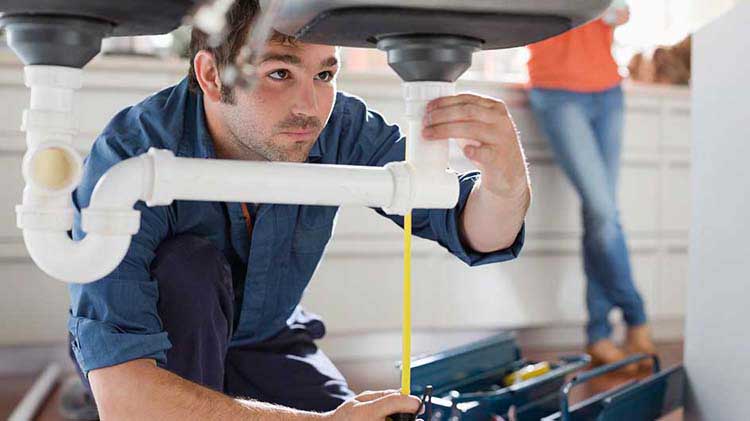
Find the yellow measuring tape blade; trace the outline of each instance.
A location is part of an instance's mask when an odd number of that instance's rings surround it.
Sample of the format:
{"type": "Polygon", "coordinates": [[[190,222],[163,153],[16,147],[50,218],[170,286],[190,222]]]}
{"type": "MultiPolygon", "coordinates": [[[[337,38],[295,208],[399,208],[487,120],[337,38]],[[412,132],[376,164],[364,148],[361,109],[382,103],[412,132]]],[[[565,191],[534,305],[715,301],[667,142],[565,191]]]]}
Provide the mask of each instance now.
{"type": "Polygon", "coordinates": [[[404,261],[403,268],[404,272],[403,277],[403,310],[402,333],[402,365],[401,388],[401,395],[410,395],[411,372],[410,358],[411,350],[411,251],[412,229],[412,216],[410,211],[404,218],[404,261]]]}

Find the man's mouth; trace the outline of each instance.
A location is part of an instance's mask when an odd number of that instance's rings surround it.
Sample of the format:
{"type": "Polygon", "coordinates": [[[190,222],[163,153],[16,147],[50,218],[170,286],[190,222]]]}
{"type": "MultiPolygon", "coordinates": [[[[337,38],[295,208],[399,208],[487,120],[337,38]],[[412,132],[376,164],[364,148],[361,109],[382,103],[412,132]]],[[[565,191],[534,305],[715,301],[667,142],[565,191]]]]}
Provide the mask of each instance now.
{"type": "Polygon", "coordinates": [[[289,130],[281,132],[282,135],[293,138],[293,139],[302,141],[303,140],[308,140],[316,136],[316,131],[312,130],[289,130]]]}

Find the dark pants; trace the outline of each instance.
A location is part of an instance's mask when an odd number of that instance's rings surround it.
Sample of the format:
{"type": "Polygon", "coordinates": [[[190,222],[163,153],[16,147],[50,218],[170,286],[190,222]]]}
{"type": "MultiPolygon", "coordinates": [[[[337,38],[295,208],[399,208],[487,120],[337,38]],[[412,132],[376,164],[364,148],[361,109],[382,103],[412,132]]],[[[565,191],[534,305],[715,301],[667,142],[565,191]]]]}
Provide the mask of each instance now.
{"type": "Polygon", "coordinates": [[[303,313],[299,321],[266,341],[254,345],[231,346],[235,305],[232,279],[230,267],[222,253],[207,240],[193,235],[179,235],[160,244],[151,268],[152,275],[159,284],[158,312],[173,347],[167,351],[167,362],[164,368],[186,379],[231,396],[253,399],[310,411],[327,411],[335,408],[353,395],[342,375],[313,341],[323,335],[325,328],[320,320],[303,313]]]}

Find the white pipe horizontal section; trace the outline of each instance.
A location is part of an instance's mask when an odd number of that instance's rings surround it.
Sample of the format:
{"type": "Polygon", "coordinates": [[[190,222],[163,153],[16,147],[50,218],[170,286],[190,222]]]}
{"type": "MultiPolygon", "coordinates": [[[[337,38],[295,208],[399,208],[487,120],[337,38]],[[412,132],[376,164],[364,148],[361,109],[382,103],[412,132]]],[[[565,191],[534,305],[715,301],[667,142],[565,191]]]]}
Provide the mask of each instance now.
{"type": "Polygon", "coordinates": [[[393,176],[388,169],[377,167],[313,164],[211,160],[188,158],[176,158],[164,155],[164,151],[156,151],[154,194],[151,202],[157,204],[169,203],[173,200],[194,200],[281,204],[322,205],[334,206],[341,205],[354,205],[374,207],[387,207],[392,203],[395,189],[393,176]]]}
{"type": "MultiPolygon", "coordinates": [[[[71,185],[56,189],[55,179],[68,171],[46,173],[27,169],[23,172],[28,182],[22,206],[17,207],[19,227],[23,229],[25,242],[32,258],[40,268],[52,276],[65,281],[83,283],[101,279],[117,267],[127,252],[132,237],[140,229],[140,213],[132,208],[139,199],[150,206],[168,205],[175,200],[187,200],[336,206],[353,205],[383,208],[389,213],[404,214],[414,208],[452,208],[458,200],[458,183],[456,175],[448,170],[448,142],[428,142],[421,138],[421,121],[426,101],[452,92],[452,84],[416,83],[407,86],[406,91],[410,134],[414,138],[409,162],[391,162],[384,167],[262,162],[176,158],[171,151],[152,149],[146,154],[123,161],[111,168],[98,182],[92,194],[89,207],[82,210],[81,221],[86,237],[79,241],[72,241],[67,234],[72,225],[71,185]]],[[[31,148],[29,157],[55,146],[60,149],[54,153],[72,153],[66,145],[74,128],[62,118],[70,112],[72,94],[81,75],[64,68],[28,66],[27,83],[32,89],[32,106],[28,113],[27,142],[31,148]],[[59,99],[45,102],[42,93],[55,95],[59,99]]],[[[37,161],[28,158],[25,166],[37,161]]],[[[81,160],[71,159],[79,166],[81,160]]]]}
{"type": "MultiPolygon", "coordinates": [[[[408,163],[395,163],[386,167],[323,165],[175,158],[171,151],[151,149],[149,153],[120,162],[109,170],[96,185],[88,208],[82,210],[82,228],[87,234],[83,240],[74,241],[67,237],[66,229],[50,230],[24,228],[24,238],[31,257],[42,270],[55,277],[70,282],[82,283],[94,281],[107,275],[118,265],[128,250],[131,236],[139,230],[139,212],[132,209],[139,199],[151,206],[166,205],[175,200],[187,200],[324,205],[354,205],[387,208],[397,202],[404,202],[400,195],[411,196],[419,179],[408,163]]],[[[433,182],[425,183],[426,188],[441,188],[450,194],[436,195],[443,198],[433,202],[444,207],[455,206],[455,199],[450,193],[457,181],[449,177],[447,187],[436,186],[433,182]]],[[[45,205],[39,197],[32,195],[24,205],[45,205]]],[[[49,214],[36,217],[54,217],[52,210],[48,208],[49,214]]]]}

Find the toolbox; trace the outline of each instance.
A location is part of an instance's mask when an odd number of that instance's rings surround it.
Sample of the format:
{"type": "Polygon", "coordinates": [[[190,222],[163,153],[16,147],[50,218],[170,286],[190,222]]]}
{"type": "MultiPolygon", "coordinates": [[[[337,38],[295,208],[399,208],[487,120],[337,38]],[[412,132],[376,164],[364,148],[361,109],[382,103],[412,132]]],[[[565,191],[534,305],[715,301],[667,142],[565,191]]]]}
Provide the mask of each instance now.
{"type": "Polygon", "coordinates": [[[502,333],[486,339],[416,359],[412,363],[412,392],[416,395],[423,395],[424,411],[420,418],[426,421],[539,421],[609,421],[654,420],[682,406],[684,393],[684,368],[678,365],[662,371],[657,356],[637,354],[617,363],[579,372],[590,364],[590,357],[586,354],[560,356],[557,361],[538,362],[524,359],[513,333],[502,333]],[[653,359],[653,373],[645,378],[631,381],[572,405],[568,396],[574,387],[647,358],[653,359]]]}

